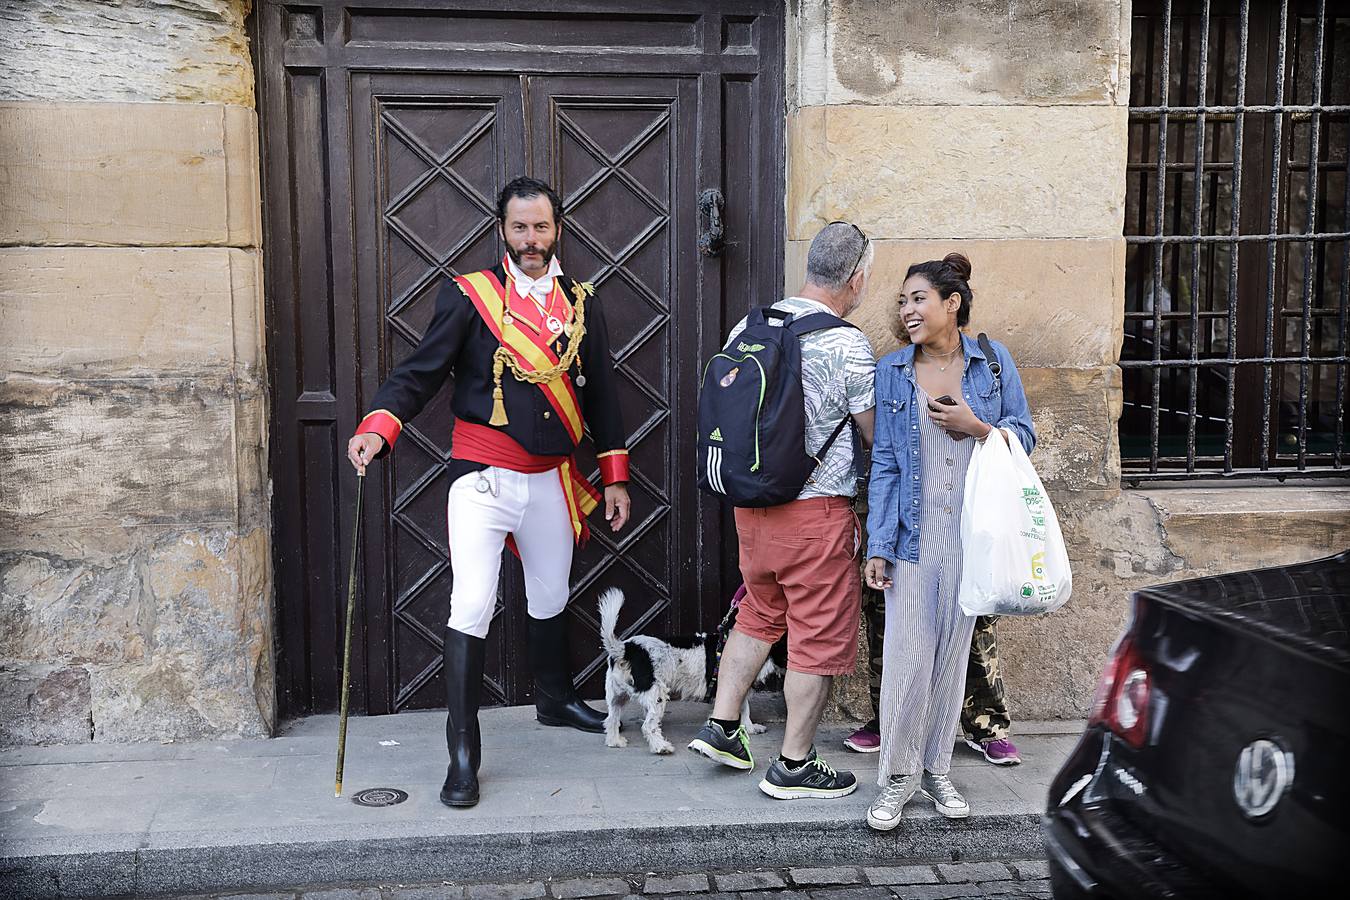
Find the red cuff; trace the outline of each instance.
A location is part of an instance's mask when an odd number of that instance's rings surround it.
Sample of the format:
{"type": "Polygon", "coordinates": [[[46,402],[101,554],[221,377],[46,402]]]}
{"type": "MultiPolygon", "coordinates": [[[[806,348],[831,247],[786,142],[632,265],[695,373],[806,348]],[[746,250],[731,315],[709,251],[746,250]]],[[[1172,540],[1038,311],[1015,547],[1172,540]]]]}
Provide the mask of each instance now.
{"type": "Polygon", "coordinates": [[[629,481],[629,452],[625,449],[619,449],[596,454],[603,483],[608,485],[629,481]]]}
{"type": "Polygon", "coordinates": [[[386,410],[377,410],[368,414],[362,421],[356,430],[356,434],[371,433],[377,434],[383,438],[387,449],[391,449],[401,433],[402,425],[399,419],[386,410]]]}

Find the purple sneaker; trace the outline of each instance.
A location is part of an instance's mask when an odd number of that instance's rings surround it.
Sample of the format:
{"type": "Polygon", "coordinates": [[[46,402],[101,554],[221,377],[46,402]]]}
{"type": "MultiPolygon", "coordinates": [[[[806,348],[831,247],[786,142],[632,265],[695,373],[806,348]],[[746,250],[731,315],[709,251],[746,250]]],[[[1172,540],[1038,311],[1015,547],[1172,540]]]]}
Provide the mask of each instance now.
{"type": "Polygon", "coordinates": [[[995,765],[1018,765],[1021,761],[1016,746],[1009,740],[1005,738],[983,742],[979,742],[968,739],[964,742],[973,750],[982,754],[987,761],[995,765]]]}
{"type": "Polygon", "coordinates": [[[879,723],[874,719],[857,730],[844,740],[844,745],[847,749],[861,753],[875,753],[880,751],[879,723]]]}

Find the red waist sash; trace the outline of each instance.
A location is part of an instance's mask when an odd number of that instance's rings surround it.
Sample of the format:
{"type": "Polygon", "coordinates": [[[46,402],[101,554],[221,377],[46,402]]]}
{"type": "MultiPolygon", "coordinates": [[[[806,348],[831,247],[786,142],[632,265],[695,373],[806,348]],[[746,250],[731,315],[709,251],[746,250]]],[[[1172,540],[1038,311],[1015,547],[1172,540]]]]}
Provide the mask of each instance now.
{"type": "Polygon", "coordinates": [[[452,447],[452,458],[481,463],[525,473],[535,474],[555,469],[569,460],[569,456],[545,456],[532,454],[506,433],[496,428],[480,425],[456,418],[454,423],[452,447]]]}
{"type": "Polygon", "coordinates": [[[572,456],[548,456],[531,454],[516,441],[501,430],[456,418],[452,437],[452,458],[469,461],[529,474],[558,470],[564,497],[567,504],[575,541],[583,544],[590,534],[586,516],[598,506],[601,494],[580,474],[572,456]]]}

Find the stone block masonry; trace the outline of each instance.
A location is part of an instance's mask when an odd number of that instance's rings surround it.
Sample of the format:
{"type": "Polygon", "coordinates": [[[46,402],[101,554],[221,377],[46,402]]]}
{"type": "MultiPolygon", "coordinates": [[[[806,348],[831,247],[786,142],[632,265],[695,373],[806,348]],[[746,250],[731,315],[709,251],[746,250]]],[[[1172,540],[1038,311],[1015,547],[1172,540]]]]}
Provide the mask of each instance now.
{"type": "Polygon", "coordinates": [[[0,4],[0,89],[7,99],[41,101],[144,101],[214,103],[244,107],[254,106],[254,83],[246,25],[254,0],[151,0],[133,3],[96,0],[8,0],[0,4]]]}
{"type": "Polygon", "coordinates": [[[0,744],[156,740],[269,733],[275,724],[262,292],[258,130],[245,21],[249,0],[161,0],[140,5],[84,0],[34,0],[0,5],[0,353],[7,363],[0,381],[0,534],[0,744]]]}
{"type": "Polygon", "coordinates": [[[0,207],[0,245],[190,246],[203,245],[248,247],[260,245],[260,214],[256,116],[251,108],[206,104],[156,103],[26,103],[0,103],[0,159],[4,160],[5,199],[0,207]]]}

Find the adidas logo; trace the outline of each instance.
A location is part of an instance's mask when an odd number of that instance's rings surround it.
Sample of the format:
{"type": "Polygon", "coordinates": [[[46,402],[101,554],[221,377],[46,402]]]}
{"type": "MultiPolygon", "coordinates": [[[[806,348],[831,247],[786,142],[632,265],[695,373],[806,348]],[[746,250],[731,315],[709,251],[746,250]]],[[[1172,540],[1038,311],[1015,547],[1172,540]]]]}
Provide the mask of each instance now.
{"type": "Polygon", "coordinates": [[[709,441],[723,442],[723,438],[720,431],[720,427],[716,427],[709,436],[709,441]]]}

